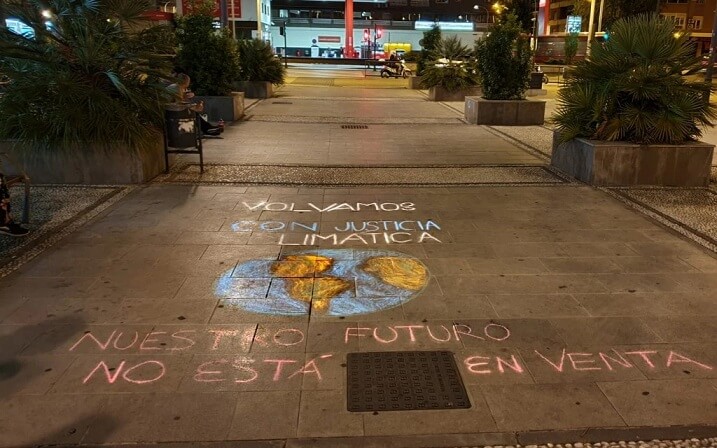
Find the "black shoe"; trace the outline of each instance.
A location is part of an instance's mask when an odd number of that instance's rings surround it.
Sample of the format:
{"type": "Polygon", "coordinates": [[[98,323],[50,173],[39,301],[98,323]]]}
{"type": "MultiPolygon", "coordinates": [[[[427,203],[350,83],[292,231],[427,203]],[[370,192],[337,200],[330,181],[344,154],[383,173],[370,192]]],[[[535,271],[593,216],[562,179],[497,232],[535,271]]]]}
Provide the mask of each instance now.
{"type": "Polygon", "coordinates": [[[29,230],[28,230],[17,224],[13,222],[5,225],[0,226],[0,233],[11,236],[18,237],[24,236],[28,234],[29,230]]]}
{"type": "Polygon", "coordinates": [[[222,132],[224,130],[218,127],[210,127],[212,128],[208,128],[202,132],[206,135],[213,136],[219,136],[222,132]]]}

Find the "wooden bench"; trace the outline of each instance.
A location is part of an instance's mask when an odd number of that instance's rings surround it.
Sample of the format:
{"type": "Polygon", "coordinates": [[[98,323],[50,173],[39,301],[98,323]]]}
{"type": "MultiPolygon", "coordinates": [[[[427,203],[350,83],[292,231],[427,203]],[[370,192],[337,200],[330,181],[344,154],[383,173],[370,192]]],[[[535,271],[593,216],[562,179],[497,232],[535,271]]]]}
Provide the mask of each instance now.
{"type": "MultiPolygon", "coordinates": [[[[19,170],[20,174],[4,174],[7,185],[10,187],[23,183],[24,185],[24,196],[22,218],[22,224],[29,224],[30,206],[30,178],[25,173],[19,170]]],[[[3,172],[4,162],[5,162],[9,165],[13,165],[9,156],[5,153],[0,153],[0,172],[3,172]]],[[[16,165],[15,168],[19,168],[16,165]]]]}

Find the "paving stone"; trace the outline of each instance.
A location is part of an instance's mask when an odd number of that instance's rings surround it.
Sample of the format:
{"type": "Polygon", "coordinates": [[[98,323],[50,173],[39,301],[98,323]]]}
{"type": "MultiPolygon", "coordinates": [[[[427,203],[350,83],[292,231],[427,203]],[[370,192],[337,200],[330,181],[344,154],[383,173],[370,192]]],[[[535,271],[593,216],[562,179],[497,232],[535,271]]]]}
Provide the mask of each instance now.
{"type": "Polygon", "coordinates": [[[666,342],[712,342],[717,341],[717,320],[712,316],[660,316],[652,318],[647,322],[651,330],[662,338],[666,342]]]}
{"type": "Polygon", "coordinates": [[[297,434],[300,437],[364,436],[364,422],[362,413],[351,413],[347,411],[345,391],[306,391],[302,391],[297,434]]]}
{"type": "Polygon", "coordinates": [[[288,315],[260,314],[244,310],[241,306],[241,301],[246,299],[221,299],[216,306],[214,313],[210,320],[210,324],[240,324],[264,322],[285,322],[297,324],[309,321],[309,315],[288,315]]]}
{"type": "Polygon", "coordinates": [[[697,254],[684,256],[680,257],[680,258],[696,268],[703,272],[717,272],[717,258],[716,258],[706,253],[704,254],[697,254]]]}
{"type": "Polygon", "coordinates": [[[179,324],[204,324],[208,322],[214,311],[217,301],[208,300],[199,302],[194,300],[186,301],[180,301],[173,299],[167,300],[125,299],[117,308],[109,322],[121,324],[134,324],[147,323],[168,324],[172,323],[179,324]]]}
{"type": "MultiPolygon", "coordinates": [[[[473,273],[478,275],[485,274],[536,274],[548,271],[544,263],[535,258],[500,258],[496,259],[478,258],[469,258],[467,261],[473,273]]],[[[435,273],[433,275],[460,275],[462,274],[445,273],[447,274],[435,273]]]]}
{"type": "Polygon", "coordinates": [[[479,400],[473,409],[461,410],[449,410],[433,411],[429,410],[415,411],[400,411],[365,413],[363,417],[366,435],[390,435],[395,436],[421,434],[430,434],[444,431],[446,427],[450,427],[452,432],[482,432],[495,431],[495,424],[491,415],[484,404],[482,396],[478,396],[475,400],[479,400]]]}
{"type": "Polygon", "coordinates": [[[122,413],[118,414],[114,413],[110,420],[93,424],[83,440],[84,443],[141,442],[152,441],[156,442],[181,440],[186,441],[207,441],[225,437],[229,431],[238,397],[236,393],[225,392],[220,394],[189,394],[111,395],[107,400],[106,410],[121,409],[122,413]]]}
{"type": "Polygon", "coordinates": [[[182,276],[163,277],[149,276],[138,277],[126,275],[113,277],[101,277],[89,288],[87,296],[105,299],[122,298],[170,299],[175,295],[186,278],[182,276]]]}
{"type": "Polygon", "coordinates": [[[565,316],[587,316],[588,312],[570,295],[560,294],[532,295],[504,295],[491,295],[486,296],[500,318],[554,317],[565,316]]]}
{"type": "Polygon", "coordinates": [[[251,347],[251,353],[289,352],[304,353],[306,350],[308,329],[308,323],[295,324],[281,323],[262,323],[258,325],[251,347]]]}
{"type": "Polygon", "coordinates": [[[0,398],[18,395],[41,395],[47,393],[74,360],[75,356],[57,356],[47,355],[32,357],[0,357],[0,398]]]}
{"type": "MultiPolygon", "coordinates": [[[[620,272],[621,268],[614,262],[611,259],[594,257],[590,258],[584,258],[573,257],[569,258],[549,258],[541,259],[541,262],[547,267],[550,272],[567,274],[578,273],[613,273],[620,272]]],[[[621,257],[615,257],[617,260],[621,257]]]]}
{"type": "Polygon", "coordinates": [[[639,319],[630,317],[615,317],[613,318],[554,318],[550,319],[551,324],[555,327],[562,337],[568,344],[577,346],[631,344],[644,344],[664,342],[653,330],[652,325],[648,325],[639,319]]]}
{"type": "Polygon", "coordinates": [[[661,380],[599,383],[598,385],[628,425],[635,426],[675,425],[684,424],[713,424],[717,400],[710,380],[694,380],[661,380]]]}
{"type": "Polygon", "coordinates": [[[96,425],[103,426],[108,433],[118,428],[117,417],[111,414],[105,406],[107,400],[106,396],[95,395],[83,396],[58,396],[36,395],[4,398],[1,402],[4,411],[0,415],[0,434],[4,434],[0,441],[0,446],[10,447],[15,446],[28,446],[66,444],[75,445],[81,442],[88,429],[96,425]]]}
{"type": "Polygon", "coordinates": [[[359,337],[353,337],[354,334],[358,335],[358,324],[350,322],[343,323],[337,322],[311,322],[308,328],[306,352],[348,352],[359,351],[359,337]]]}
{"type": "Polygon", "coordinates": [[[460,258],[429,258],[429,259],[420,260],[428,269],[432,275],[462,275],[471,272],[468,260],[460,258]]]}
{"type": "Polygon", "coordinates": [[[23,277],[19,278],[15,277],[0,283],[0,297],[31,298],[42,298],[46,297],[63,298],[87,298],[92,296],[90,293],[92,286],[96,283],[96,278],[90,277],[23,277]]]}
{"type": "Polygon", "coordinates": [[[560,275],[541,275],[484,275],[469,277],[437,277],[438,281],[445,295],[449,296],[463,294],[469,290],[476,294],[519,294],[530,291],[536,294],[573,293],[607,291],[599,280],[589,275],[572,274],[560,275]]]}
{"type": "Polygon", "coordinates": [[[564,341],[548,319],[468,319],[466,320],[454,320],[454,329],[466,349],[489,347],[541,347],[564,346],[564,341]]]}
{"type": "Polygon", "coordinates": [[[628,273],[663,273],[686,272],[696,272],[695,268],[678,258],[668,257],[615,257],[612,261],[619,266],[622,271],[628,273]]]}
{"type": "Polygon", "coordinates": [[[40,299],[28,299],[11,314],[2,321],[8,324],[27,324],[40,323],[52,318],[71,318],[81,315],[83,320],[88,323],[105,323],[112,320],[116,309],[120,303],[120,299],[81,299],[65,298],[53,299],[44,298],[40,299]]]}
{"type": "Polygon", "coordinates": [[[691,293],[635,293],[591,294],[574,294],[575,299],[593,316],[645,316],[678,315],[694,315],[717,314],[717,297],[715,293],[703,295],[698,295],[691,293]]]}
{"type": "MultiPolygon", "coordinates": [[[[490,318],[497,317],[497,314],[486,296],[482,295],[472,295],[468,296],[460,295],[451,295],[445,297],[444,301],[449,312],[449,317],[456,319],[471,319],[490,318]]],[[[437,318],[439,316],[432,316],[437,318]]]]}
{"type": "Polygon", "coordinates": [[[244,392],[237,404],[228,438],[240,440],[271,439],[292,438],[296,437],[297,428],[296,424],[299,410],[300,393],[295,391],[282,391],[278,392],[244,392]],[[282,404],[277,407],[277,403],[282,404]]]}
{"type": "Polygon", "coordinates": [[[247,244],[248,239],[248,235],[244,233],[224,231],[183,231],[175,242],[176,244],[197,245],[218,245],[222,244],[239,245],[247,244]]]}
{"type": "Polygon", "coordinates": [[[687,289],[679,283],[663,275],[657,274],[597,274],[596,277],[607,289],[610,292],[616,293],[621,292],[683,292],[687,289]]]}
{"type": "Polygon", "coordinates": [[[525,431],[547,429],[585,428],[599,426],[615,427],[624,426],[623,420],[613,408],[597,386],[593,384],[577,384],[528,385],[514,384],[510,385],[484,385],[478,386],[485,397],[499,430],[514,430],[525,431]]]}

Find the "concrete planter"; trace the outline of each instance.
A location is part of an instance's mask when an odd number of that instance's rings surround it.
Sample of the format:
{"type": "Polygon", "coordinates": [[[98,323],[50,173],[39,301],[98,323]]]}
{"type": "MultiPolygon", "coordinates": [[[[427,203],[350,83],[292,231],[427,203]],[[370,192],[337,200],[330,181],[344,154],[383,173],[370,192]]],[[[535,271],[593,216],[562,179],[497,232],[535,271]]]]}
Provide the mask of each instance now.
{"type": "Polygon", "coordinates": [[[0,152],[5,152],[30,178],[32,183],[37,184],[51,183],[64,184],[135,184],[148,182],[163,171],[165,167],[163,142],[161,134],[157,134],[156,140],[149,151],[133,151],[122,145],[113,145],[110,149],[95,148],[86,146],[74,151],[39,151],[19,142],[9,141],[0,141],[0,152]]]}
{"type": "Polygon", "coordinates": [[[199,96],[195,98],[204,101],[204,112],[208,115],[209,121],[215,122],[221,120],[228,122],[238,121],[244,114],[244,92],[232,92],[230,96],[199,96]]]}
{"type": "Polygon", "coordinates": [[[576,139],[558,145],[558,132],[553,135],[553,149],[551,165],[572,176],[591,185],[606,186],[653,185],[662,186],[699,187],[710,185],[710,168],[714,149],[713,145],[698,142],[676,145],[641,145],[623,142],[611,142],[576,139]]]}
{"type": "Polygon", "coordinates": [[[264,99],[273,97],[273,87],[272,83],[264,81],[244,81],[239,84],[240,88],[245,94],[245,98],[258,99],[264,99]]]}
{"type": "Polygon", "coordinates": [[[435,86],[430,88],[429,89],[429,100],[434,101],[463,101],[467,96],[482,95],[482,89],[478,86],[451,92],[440,86],[435,86]]]}
{"type": "Polygon", "coordinates": [[[543,125],[544,121],[546,102],[541,100],[489,100],[474,96],[465,98],[465,104],[464,115],[467,121],[472,124],[487,125],[521,126],[536,125],[543,125]]]}
{"type": "Polygon", "coordinates": [[[421,82],[423,77],[419,76],[413,76],[408,78],[408,88],[414,90],[418,90],[422,89],[421,82]]]}

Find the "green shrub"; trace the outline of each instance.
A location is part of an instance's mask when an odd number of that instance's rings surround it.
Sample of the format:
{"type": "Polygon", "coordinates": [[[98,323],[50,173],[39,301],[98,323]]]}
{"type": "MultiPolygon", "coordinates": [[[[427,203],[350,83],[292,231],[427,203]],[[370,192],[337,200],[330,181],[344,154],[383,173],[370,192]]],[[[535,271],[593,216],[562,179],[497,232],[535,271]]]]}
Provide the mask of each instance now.
{"type": "Polygon", "coordinates": [[[423,72],[421,80],[422,87],[427,88],[438,86],[442,87],[451,92],[478,85],[480,80],[475,73],[473,65],[471,62],[472,52],[467,46],[463,45],[455,35],[448,38],[440,40],[435,50],[431,52],[431,60],[427,65],[423,72]]]}
{"type": "Polygon", "coordinates": [[[493,25],[488,36],[476,42],[475,50],[477,61],[477,69],[481,79],[484,97],[491,100],[512,100],[525,98],[525,93],[529,86],[530,76],[532,65],[531,58],[532,56],[528,39],[524,36],[515,16],[511,15],[504,21],[493,25]]]}
{"type": "Polygon", "coordinates": [[[691,81],[686,77],[699,71],[701,66],[687,35],[674,35],[674,23],[656,16],[643,15],[618,20],[613,24],[610,39],[601,45],[594,41],[590,58],[577,64],[571,73],[568,85],[559,92],[558,108],[553,120],[564,142],[577,137],[613,141],[626,141],[644,144],[658,143],[671,144],[694,140],[701,135],[700,126],[710,125],[715,116],[715,107],[706,101],[712,86],[696,81],[691,81]]]}
{"type": "Polygon", "coordinates": [[[414,50],[404,53],[403,58],[404,61],[413,63],[414,62],[418,62],[420,58],[421,52],[414,50]]]}
{"type": "Polygon", "coordinates": [[[34,2],[13,2],[4,6],[6,14],[19,19],[34,29],[35,37],[18,35],[4,27],[0,27],[0,71],[11,80],[0,99],[0,138],[17,139],[39,149],[64,150],[84,150],[87,146],[108,148],[120,142],[133,150],[145,149],[155,142],[163,120],[163,105],[172,98],[166,90],[174,51],[173,35],[168,28],[151,25],[140,16],[150,6],[143,0],[52,0],[44,5],[34,2]],[[41,16],[45,8],[52,14],[50,19],[41,16]]]}
{"type": "Polygon", "coordinates": [[[200,0],[192,4],[191,12],[179,19],[176,33],[179,46],[176,62],[178,70],[188,74],[192,80],[191,89],[198,95],[217,96],[230,95],[233,83],[239,78],[239,57],[236,42],[227,28],[214,29],[213,22],[213,14],[214,2],[200,0]]]}
{"type": "Polygon", "coordinates": [[[423,38],[420,42],[422,49],[419,57],[417,61],[417,75],[422,76],[425,69],[431,58],[431,52],[435,51],[440,43],[442,34],[440,28],[436,25],[434,25],[431,30],[425,31],[423,34],[423,38]]]}
{"type": "Polygon", "coordinates": [[[571,65],[577,53],[579,42],[578,33],[571,33],[566,35],[564,43],[565,63],[571,65]]]}
{"type": "Polygon", "coordinates": [[[245,40],[239,42],[240,64],[240,79],[243,81],[266,81],[276,85],[282,85],[284,81],[286,71],[282,61],[275,55],[271,46],[268,42],[257,39],[245,40]]]}

